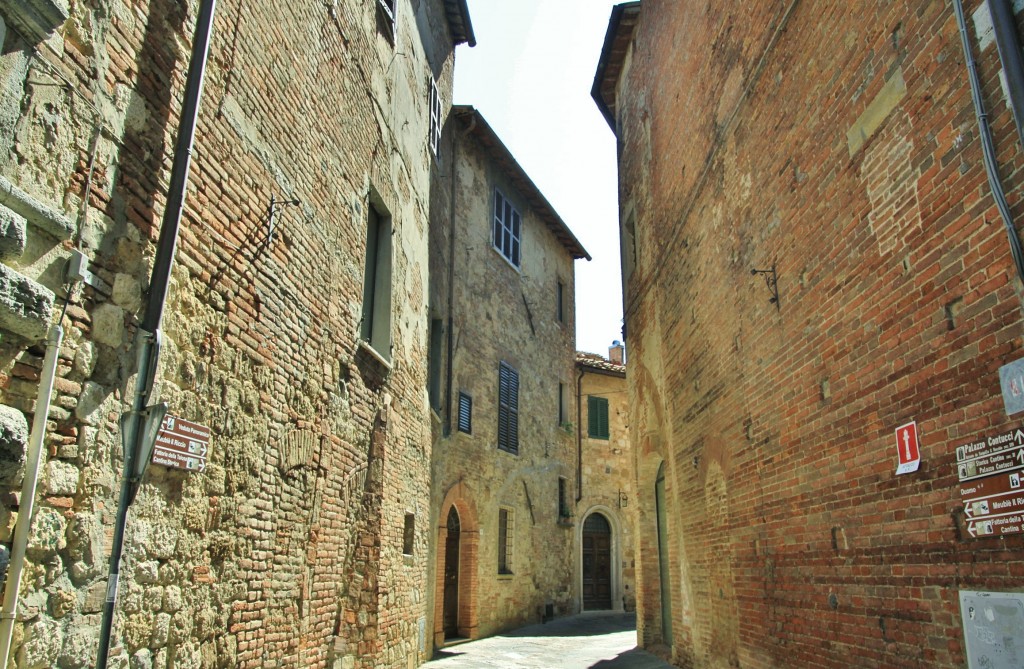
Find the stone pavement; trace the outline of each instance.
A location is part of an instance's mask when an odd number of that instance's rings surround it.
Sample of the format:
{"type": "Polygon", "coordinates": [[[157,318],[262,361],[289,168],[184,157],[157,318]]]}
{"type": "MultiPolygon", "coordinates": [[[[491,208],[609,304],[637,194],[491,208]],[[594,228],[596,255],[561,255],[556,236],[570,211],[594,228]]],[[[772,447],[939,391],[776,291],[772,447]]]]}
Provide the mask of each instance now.
{"type": "Polygon", "coordinates": [[[609,613],[587,613],[553,621],[546,624],[536,624],[493,637],[446,647],[437,653],[435,659],[423,665],[424,669],[670,669],[670,665],[653,655],[636,647],[635,614],[609,613]]]}

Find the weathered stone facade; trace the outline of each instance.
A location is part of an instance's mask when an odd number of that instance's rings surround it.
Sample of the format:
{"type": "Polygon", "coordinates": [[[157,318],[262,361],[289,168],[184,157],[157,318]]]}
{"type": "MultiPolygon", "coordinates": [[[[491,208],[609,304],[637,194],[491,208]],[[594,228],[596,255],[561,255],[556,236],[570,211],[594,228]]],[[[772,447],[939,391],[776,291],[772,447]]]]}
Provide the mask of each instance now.
{"type": "MultiPolygon", "coordinates": [[[[152,465],[129,517],[111,666],[145,669],[236,667],[413,667],[431,652],[427,628],[431,438],[426,388],[428,247],[431,174],[439,168],[430,146],[431,84],[437,85],[439,123],[450,108],[454,43],[473,39],[465,3],[449,0],[367,1],[339,3],[221,2],[217,11],[184,216],[166,312],[156,394],[174,413],[211,427],[211,450],[205,472],[189,472],[152,465]],[[392,251],[375,257],[390,273],[386,347],[361,341],[368,231],[374,218],[388,221],[391,234],[375,245],[392,251]]],[[[134,336],[147,294],[198,2],[34,1],[0,6],[0,257],[0,360],[3,486],[0,541],[9,541],[18,509],[19,469],[39,378],[46,326],[61,317],[65,330],[45,444],[46,451],[10,667],[92,667],[122,461],[118,418],[130,402],[135,377],[134,336]],[[63,271],[71,248],[82,249],[97,280],[65,293],[63,271]]]]}
{"type": "Polygon", "coordinates": [[[625,367],[622,359],[623,347],[617,344],[611,348],[609,360],[595,354],[577,353],[576,361],[579,404],[578,440],[581,466],[581,490],[577,491],[578,501],[577,546],[577,573],[580,580],[580,610],[608,608],[633,612],[636,606],[635,554],[635,511],[637,503],[635,491],[635,463],[629,441],[629,409],[625,367]],[[595,577],[586,563],[588,548],[583,536],[586,521],[593,514],[598,514],[608,521],[610,533],[609,550],[609,606],[604,606],[604,596],[597,597],[596,606],[588,607],[587,581],[595,577]],[[593,402],[607,402],[595,408],[607,415],[607,431],[598,420],[593,431],[590,410],[593,402]]]}
{"type": "MultiPolygon", "coordinates": [[[[1024,533],[984,536],[966,515],[958,481],[957,446],[1021,426],[1003,410],[999,366],[1021,357],[1021,291],[1002,222],[989,189],[957,22],[950,2],[677,2],[646,0],[616,7],[593,91],[618,136],[631,436],[638,462],[639,630],[642,645],[665,650],[679,667],[965,667],[965,622],[957,596],[963,591],[1020,592],[1024,533]],[[921,469],[897,476],[896,429],[914,420],[920,432],[921,469]],[[777,277],[777,296],[756,269],[777,277]]],[[[1000,64],[986,28],[987,4],[964,3],[1007,195],[1019,222],[1022,151],[1000,85],[1000,64]]]]}
{"type": "Polygon", "coordinates": [[[576,446],[570,416],[574,416],[574,259],[589,256],[477,111],[469,107],[454,108],[442,139],[442,162],[448,170],[435,180],[435,199],[452,203],[434,210],[450,214],[432,219],[430,300],[433,331],[432,393],[435,410],[433,480],[430,528],[436,538],[432,628],[436,645],[453,636],[476,638],[575,610],[572,523],[560,522],[558,498],[559,480],[575,481],[576,446]],[[517,242],[500,230],[495,241],[496,211],[503,222],[516,221],[517,242]],[[507,419],[517,423],[512,437],[507,419]]]}

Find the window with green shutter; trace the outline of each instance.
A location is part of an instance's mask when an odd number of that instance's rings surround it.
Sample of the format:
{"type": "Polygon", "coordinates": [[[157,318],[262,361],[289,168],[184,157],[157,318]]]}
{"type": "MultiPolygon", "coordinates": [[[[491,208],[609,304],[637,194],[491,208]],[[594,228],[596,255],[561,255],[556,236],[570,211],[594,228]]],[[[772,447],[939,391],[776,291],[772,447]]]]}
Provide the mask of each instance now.
{"type": "Polygon", "coordinates": [[[588,435],[590,438],[603,439],[609,439],[609,425],[608,402],[607,398],[588,396],[588,435]]]}
{"type": "Polygon", "coordinates": [[[518,454],[518,371],[502,361],[499,368],[498,446],[509,453],[518,454]]]}

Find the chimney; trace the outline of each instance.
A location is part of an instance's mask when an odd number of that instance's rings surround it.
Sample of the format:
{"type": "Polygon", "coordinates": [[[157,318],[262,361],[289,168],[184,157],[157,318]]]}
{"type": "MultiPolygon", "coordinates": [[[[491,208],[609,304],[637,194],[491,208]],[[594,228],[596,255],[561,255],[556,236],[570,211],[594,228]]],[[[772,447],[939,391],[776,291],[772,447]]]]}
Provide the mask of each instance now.
{"type": "Polygon", "coordinates": [[[609,361],[618,365],[624,365],[624,346],[619,340],[614,340],[612,345],[609,349],[609,361]]]}

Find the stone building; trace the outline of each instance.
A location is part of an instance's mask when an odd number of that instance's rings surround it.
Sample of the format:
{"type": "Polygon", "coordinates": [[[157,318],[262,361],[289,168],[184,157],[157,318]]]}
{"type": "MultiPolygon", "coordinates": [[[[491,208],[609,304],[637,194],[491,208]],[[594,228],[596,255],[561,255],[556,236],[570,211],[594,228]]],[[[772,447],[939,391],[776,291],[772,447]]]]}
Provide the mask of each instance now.
{"type": "Polygon", "coordinates": [[[1003,67],[995,42],[1018,31],[1007,2],[966,2],[966,30],[961,31],[954,2],[675,2],[644,0],[615,7],[592,91],[618,138],[622,242],[631,440],[637,452],[638,620],[641,645],[666,652],[679,667],[940,667],[1021,666],[1023,550],[1020,486],[1019,373],[1001,367],[1022,357],[1022,270],[1018,254],[1024,154],[1001,81],[1013,92],[1023,73],[1010,61],[1003,67]],[[988,109],[987,126],[975,104],[961,34],[977,62],[979,98],[988,109]],[[983,160],[990,129],[994,157],[983,160]]]}
{"type": "MultiPolygon", "coordinates": [[[[450,108],[454,44],[475,40],[464,0],[372,0],[340,3],[221,2],[217,9],[176,262],[170,286],[155,393],[174,414],[209,427],[211,438],[204,468],[194,471],[152,464],[131,510],[118,598],[111,666],[162,669],[196,667],[413,667],[430,653],[426,611],[431,542],[429,403],[427,393],[429,221],[432,174],[447,167],[437,158],[439,133],[450,108]]],[[[15,626],[12,665],[26,669],[93,666],[122,461],[118,418],[130,403],[134,383],[136,331],[147,300],[154,248],[164,206],[198,1],[32,0],[0,3],[0,355],[1,541],[10,542],[20,509],[25,443],[43,368],[47,326],[60,322],[66,332],[56,356],[55,391],[45,433],[42,473],[15,626]],[[77,252],[88,261],[86,284],[66,279],[67,259],[77,252]]]]}
{"type": "Polygon", "coordinates": [[[578,412],[577,444],[581,469],[578,474],[579,488],[575,493],[578,516],[575,552],[579,585],[579,610],[634,610],[636,605],[635,574],[635,478],[633,452],[629,445],[628,421],[629,414],[623,346],[615,341],[607,359],[599,355],[578,352],[576,358],[576,389],[578,412]]]}
{"type": "Polygon", "coordinates": [[[430,308],[431,330],[429,389],[434,412],[433,483],[429,525],[436,541],[433,580],[433,636],[438,647],[454,637],[477,638],[575,610],[572,499],[577,473],[573,394],[575,357],[574,260],[590,257],[487,123],[473,107],[455,107],[442,136],[442,165],[434,184],[436,206],[431,223],[430,308]]]}

